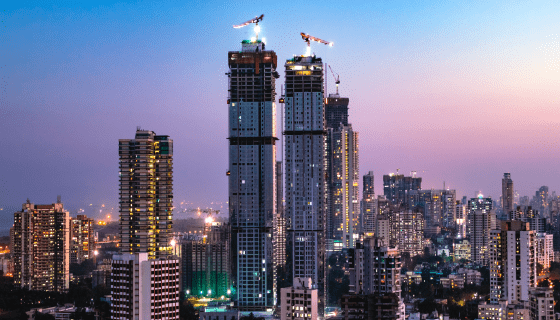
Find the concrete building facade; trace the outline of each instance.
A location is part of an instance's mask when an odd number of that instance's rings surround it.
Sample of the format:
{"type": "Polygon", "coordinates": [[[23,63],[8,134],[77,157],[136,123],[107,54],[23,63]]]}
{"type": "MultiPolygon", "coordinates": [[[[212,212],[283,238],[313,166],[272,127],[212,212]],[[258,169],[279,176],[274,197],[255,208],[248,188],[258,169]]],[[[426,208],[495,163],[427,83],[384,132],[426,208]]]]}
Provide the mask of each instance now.
{"type": "Polygon", "coordinates": [[[229,127],[229,208],[232,243],[232,268],[233,284],[236,289],[236,299],[239,310],[248,310],[263,311],[275,304],[273,246],[273,230],[277,216],[276,167],[276,126],[275,81],[278,76],[276,71],[277,57],[275,51],[265,50],[265,45],[261,40],[254,41],[244,40],[241,44],[241,51],[228,51],[229,127]]]}
{"type": "Polygon", "coordinates": [[[288,237],[291,244],[291,252],[288,252],[288,262],[290,266],[292,278],[311,278],[314,288],[318,288],[319,312],[321,317],[324,309],[325,295],[325,271],[327,196],[327,188],[325,179],[326,169],[325,149],[326,137],[324,97],[323,92],[323,64],[321,58],[314,56],[295,56],[285,62],[285,117],[284,121],[285,163],[286,212],[288,237]]]}
{"type": "Polygon", "coordinates": [[[59,292],[65,292],[69,289],[70,241],[70,221],[69,212],[65,210],[59,198],[56,203],[45,205],[35,205],[28,200],[22,206],[22,210],[14,213],[13,240],[13,268],[14,285],[31,290],[35,290],[59,292]]]}

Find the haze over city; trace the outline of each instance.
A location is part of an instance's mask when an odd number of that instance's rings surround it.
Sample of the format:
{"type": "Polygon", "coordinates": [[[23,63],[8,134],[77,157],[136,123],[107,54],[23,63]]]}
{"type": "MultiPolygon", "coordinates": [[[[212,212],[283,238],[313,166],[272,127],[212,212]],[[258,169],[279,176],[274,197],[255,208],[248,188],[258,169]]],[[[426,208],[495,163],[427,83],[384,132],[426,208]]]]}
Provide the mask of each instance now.
{"type": "MultiPolygon", "coordinates": [[[[376,176],[375,193],[382,194],[382,175],[400,169],[400,173],[418,172],[424,189],[445,187],[456,189],[458,196],[474,197],[478,190],[496,199],[501,195],[501,179],[504,171],[513,174],[519,194],[532,196],[541,185],[548,185],[551,191],[560,191],[558,161],[560,154],[560,46],[559,1],[530,3],[492,2],[439,2],[432,4],[359,1],[348,5],[333,0],[299,10],[291,3],[264,1],[223,3],[212,1],[196,3],[174,2],[155,4],[148,2],[125,3],[20,1],[5,4],[2,11],[0,119],[3,135],[1,160],[0,191],[0,223],[11,225],[14,211],[28,198],[35,203],[51,203],[61,194],[66,207],[74,209],[90,203],[118,206],[118,139],[133,138],[136,126],[170,136],[174,141],[174,198],[204,206],[227,201],[227,76],[227,51],[238,50],[240,41],[252,37],[252,28],[234,30],[231,26],[263,12],[267,15],[260,28],[268,49],[276,51],[280,63],[306,50],[299,33],[303,31],[334,42],[334,47],[314,45],[311,49],[340,75],[340,93],[350,98],[350,122],[360,134],[360,174],[373,170],[376,176]]],[[[278,67],[277,93],[284,79],[283,68],[278,67]]],[[[334,92],[334,80],[327,72],[328,93],[334,92]]],[[[277,136],[281,136],[279,107],[277,136]]]]}

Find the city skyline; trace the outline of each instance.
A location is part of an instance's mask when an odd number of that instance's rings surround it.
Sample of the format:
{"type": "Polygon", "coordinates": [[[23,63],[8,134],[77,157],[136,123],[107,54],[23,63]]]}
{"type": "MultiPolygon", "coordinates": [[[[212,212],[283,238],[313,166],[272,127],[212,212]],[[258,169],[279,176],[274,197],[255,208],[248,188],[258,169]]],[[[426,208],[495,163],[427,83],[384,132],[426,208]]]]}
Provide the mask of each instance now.
{"type": "MultiPolygon", "coordinates": [[[[282,11],[280,6],[265,2],[250,6],[218,6],[215,2],[192,7],[139,5],[93,5],[48,7],[26,2],[1,13],[5,29],[4,40],[8,45],[0,49],[4,60],[0,120],[7,133],[2,144],[7,151],[2,158],[6,168],[0,182],[0,221],[11,219],[14,210],[28,197],[39,203],[49,203],[59,193],[69,209],[85,203],[105,203],[116,208],[118,200],[118,171],[115,139],[128,136],[137,125],[171,135],[175,142],[177,200],[227,201],[227,77],[226,52],[252,36],[252,27],[236,30],[230,26],[265,12],[261,28],[268,48],[277,52],[280,62],[306,50],[299,34],[301,30],[336,43],[332,48],[312,44],[312,50],[341,75],[340,95],[350,98],[350,121],[360,134],[360,176],[372,170],[376,176],[375,194],[382,194],[381,176],[400,168],[405,175],[414,170],[423,178],[423,189],[448,187],[457,190],[457,196],[474,197],[477,189],[499,201],[502,174],[509,171],[519,194],[531,196],[543,185],[560,192],[559,174],[555,167],[560,150],[557,140],[560,116],[558,97],[560,52],[555,47],[560,27],[554,23],[559,4],[472,4],[448,4],[442,7],[358,3],[346,8],[323,6],[314,17],[296,18],[282,11]]],[[[325,74],[328,84],[326,95],[335,91],[331,71],[325,74]]],[[[282,120],[278,111],[278,137],[282,120]]],[[[284,160],[279,149],[277,159],[284,160]]],[[[280,80],[285,76],[279,67],[280,80]]]]}

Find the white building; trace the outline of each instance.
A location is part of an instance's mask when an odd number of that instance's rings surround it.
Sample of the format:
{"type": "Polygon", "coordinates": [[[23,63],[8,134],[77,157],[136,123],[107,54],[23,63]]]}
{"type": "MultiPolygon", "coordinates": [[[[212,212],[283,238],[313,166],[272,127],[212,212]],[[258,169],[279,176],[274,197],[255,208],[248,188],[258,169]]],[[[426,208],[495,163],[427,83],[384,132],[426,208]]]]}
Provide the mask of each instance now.
{"type": "Polygon", "coordinates": [[[179,259],[170,258],[148,259],[148,253],[138,253],[134,254],[113,255],[111,274],[111,319],[133,320],[156,319],[179,319],[179,259]]]}
{"type": "Polygon", "coordinates": [[[554,289],[545,287],[531,288],[531,315],[532,319],[539,320],[551,320],[555,319],[554,314],[554,289]]]}
{"type": "Polygon", "coordinates": [[[281,320],[316,320],[318,317],[318,290],[313,287],[311,278],[294,278],[292,287],[281,288],[281,303],[280,312],[281,320]]]}
{"type": "Polygon", "coordinates": [[[537,262],[542,265],[544,269],[548,269],[550,267],[550,263],[554,261],[553,235],[554,234],[538,233],[537,234],[535,239],[536,243],[536,254],[537,262]]]}

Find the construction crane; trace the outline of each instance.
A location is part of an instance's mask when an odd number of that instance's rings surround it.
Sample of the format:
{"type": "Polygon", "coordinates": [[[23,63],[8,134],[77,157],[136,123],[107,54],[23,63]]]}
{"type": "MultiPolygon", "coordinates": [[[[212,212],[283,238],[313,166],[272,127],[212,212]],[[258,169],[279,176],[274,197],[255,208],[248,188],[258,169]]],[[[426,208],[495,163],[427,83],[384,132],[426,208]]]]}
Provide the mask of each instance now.
{"type": "Polygon", "coordinates": [[[329,64],[329,68],[335,80],[336,88],[336,92],[337,96],[339,94],[338,89],[338,85],[340,84],[339,75],[340,74],[336,74],[336,77],[335,74],[330,65],[329,64]]]}
{"type": "Polygon", "coordinates": [[[325,44],[326,45],[333,46],[334,44],[333,42],[329,42],[302,32],[301,34],[302,38],[307,44],[307,54],[305,55],[309,56],[310,54],[310,42],[313,41],[325,44]]]}
{"type": "Polygon", "coordinates": [[[256,34],[256,40],[258,40],[258,35],[260,31],[260,27],[258,25],[259,22],[263,20],[264,14],[261,14],[261,15],[247,21],[241,24],[237,25],[233,25],[233,28],[237,28],[235,29],[241,28],[248,25],[252,23],[255,23],[255,27],[254,30],[256,34]]]}

